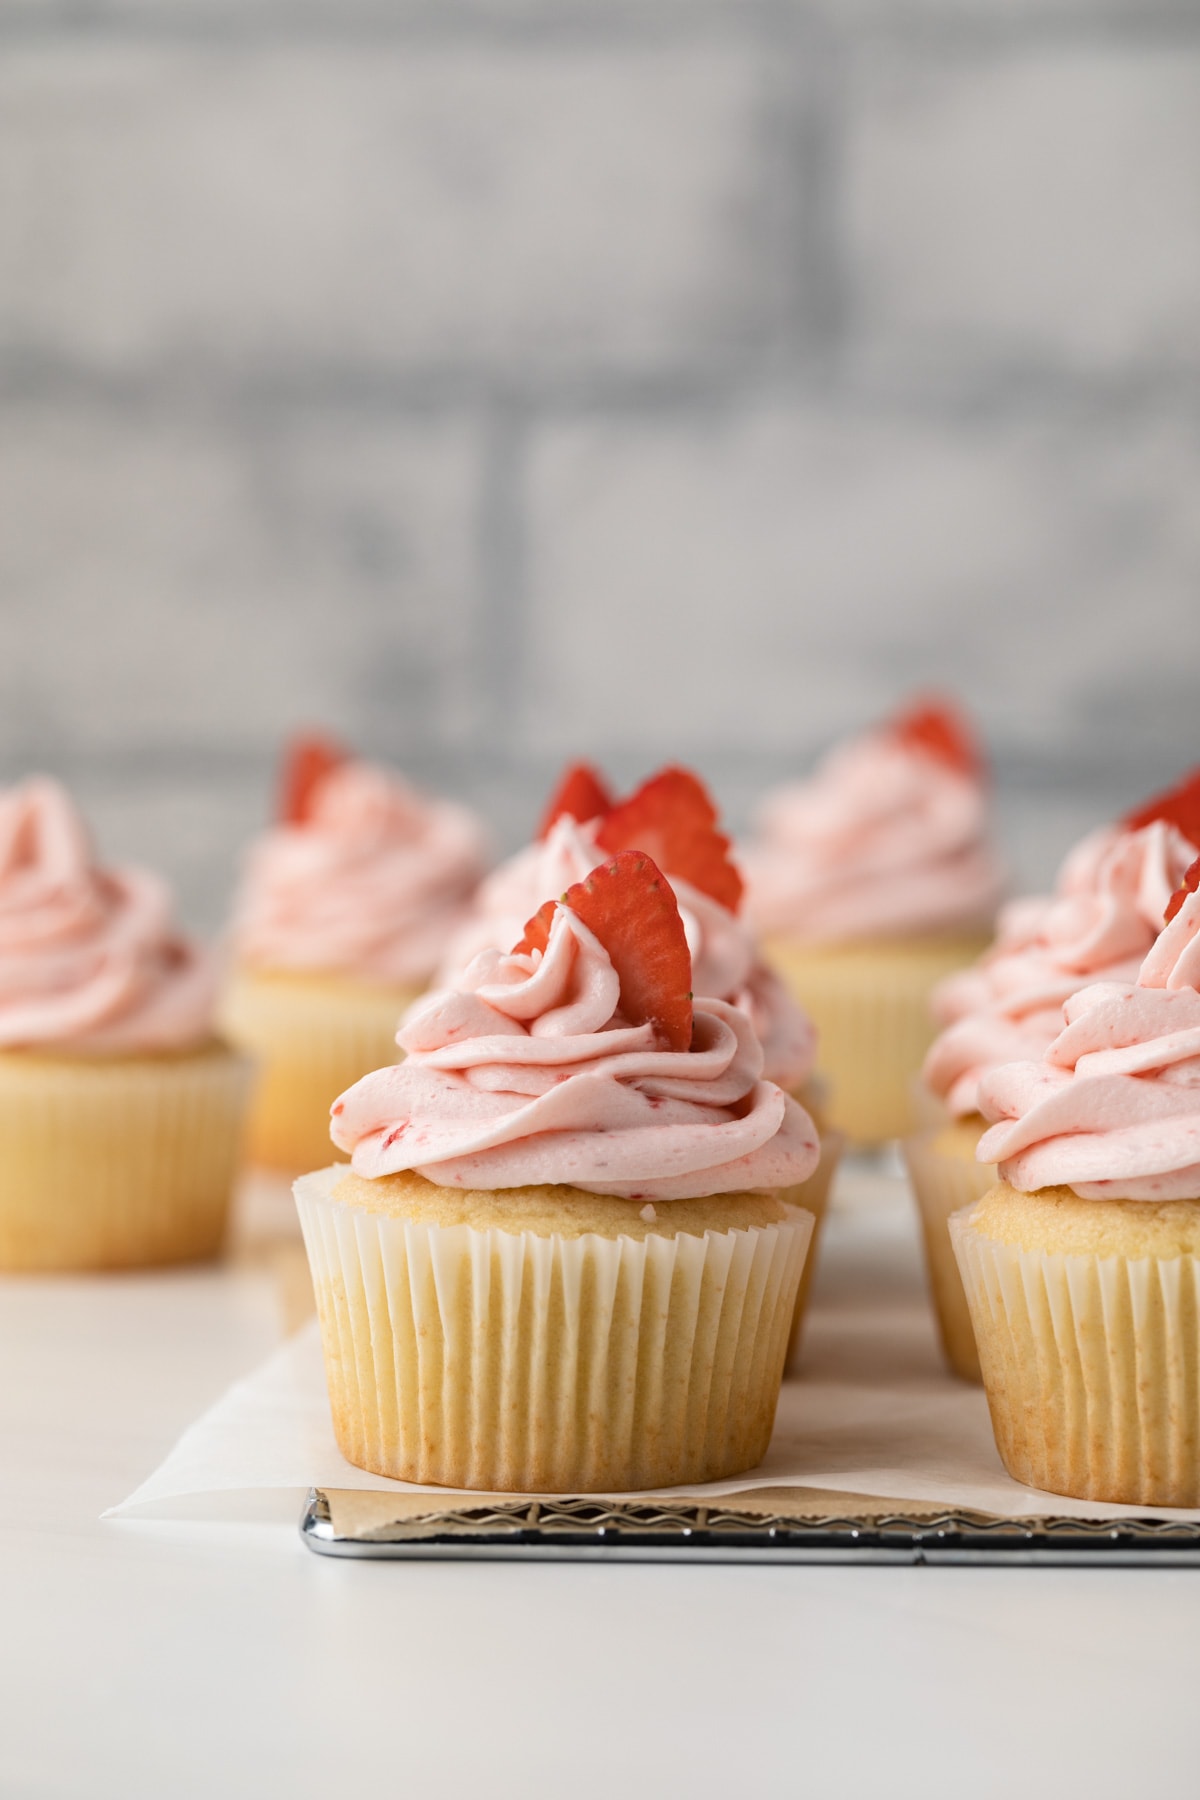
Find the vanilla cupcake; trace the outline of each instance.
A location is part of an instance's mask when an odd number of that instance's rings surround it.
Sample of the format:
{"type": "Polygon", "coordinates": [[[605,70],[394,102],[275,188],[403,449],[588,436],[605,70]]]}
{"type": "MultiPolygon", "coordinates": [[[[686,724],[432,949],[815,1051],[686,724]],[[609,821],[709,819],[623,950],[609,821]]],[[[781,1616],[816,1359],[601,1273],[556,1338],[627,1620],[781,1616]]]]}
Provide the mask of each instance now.
{"type": "Polygon", "coordinates": [[[798,1099],[819,1127],[820,1160],[798,1201],[816,1221],[799,1294],[788,1366],[797,1360],[821,1229],[844,1139],[823,1117],[824,1086],[814,1078],[818,1040],[812,1022],[765,960],[740,911],[744,885],[709,792],[693,771],[671,766],[646,779],[627,799],[618,802],[601,776],[589,765],[577,763],[567,767],[543,814],[537,840],[500,865],[480,884],[463,925],[451,941],[437,981],[450,984],[481,948],[515,942],[541,899],[584,879],[602,856],[636,848],[655,858],[676,896],[692,961],[694,991],[735,1004],[747,1013],[764,1050],[763,1075],[798,1099]]]}
{"type": "Polygon", "coordinates": [[[402,1013],[427,984],[485,868],[485,833],[471,813],[456,804],[423,797],[397,774],[309,741],[293,748],[285,781],[283,821],[265,834],[250,854],[230,933],[232,964],[221,1002],[221,1019],[231,1039],[257,1058],[259,1073],[249,1133],[249,1158],[260,1165],[294,1172],[328,1156],[327,1121],[332,1100],[364,1073],[395,1056],[395,1029],[402,1013]]]}
{"type": "Polygon", "coordinates": [[[0,793],[0,1271],[64,1271],[135,1267],[207,1257],[219,1248],[227,1216],[248,1082],[247,1066],[213,1035],[214,972],[209,958],[174,927],[167,887],[145,869],[97,867],[84,824],[66,793],[53,779],[35,778],[0,793]]]}
{"type": "Polygon", "coordinates": [[[1075,1497],[1122,1505],[1200,1506],[1200,928],[1199,858],[1134,984],[1105,982],[1081,990],[1064,1005],[1065,1026],[1040,1061],[1010,1064],[982,1078],[979,1099],[992,1124],[978,1153],[999,1165],[1000,1182],[985,1198],[952,1218],[950,1226],[974,1327],[998,1449],[1009,1472],[1022,1483],[1075,1497]]]}
{"type": "Polygon", "coordinates": [[[398,1037],[406,1059],[363,1078],[334,1107],[332,1134],[353,1165],[301,1178],[295,1189],[314,1279],[337,1442],[351,1462],[385,1477],[488,1491],[626,1491],[727,1477],[757,1464],[767,1449],[812,1218],[789,1200],[817,1163],[816,1133],[801,1106],[761,1076],[762,1052],[745,1013],[724,1001],[691,996],[690,957],[675,897],[649,858],[627,851],[539,909],[512,952],[483,951],[456,985],[411,1013],[398,1037]]]}
{"type": "Polygon", "coordinates": [[[1052,896],[1018,900],[1002,911],[996,943],[973,968],[951,977],[934,993],[934,1012],[947,1023],[927,1054],[922,1074],[926,1091],[942,1101],[947,1122],[906,1139],[904,1149],[921,1220],[931,1287],[945,1354],[956,1374],[979,1380],[978,1355],[947,1227],[950,1215],[996,1185],[995,1167],[978,1161],[976,1151],[986,1126],[979,1104],[980,1081],[1007,1062],[1039,1060],[1062,1028],[1062,1004],[1080,988],[1100,981],[1132,983],[1161,926],[1164,909],[1199,850],[1176,825],[1161,819],[1135,830],[1112,826],[1091,834],[1067,856],[1052,896]]]}
{"type": "Polygon", "coordinates": [[[964,723],[945,706],[923,706],[829,755],[809,780],[782,788],[762,806],[756,839],[743,850],[749,920],[763,935],[767,955],[815,1023],[820,1047],[818,1067],[831,1081],[830,1122],[858,1141],[872,1143],[903,1134],[913,1125],[911,1085],[933,1034],[928,998],[939,979],[970,962],[985,947],[1002,887],[1002,871],[990,841],[987,792],[981,756],[964,723]]]}

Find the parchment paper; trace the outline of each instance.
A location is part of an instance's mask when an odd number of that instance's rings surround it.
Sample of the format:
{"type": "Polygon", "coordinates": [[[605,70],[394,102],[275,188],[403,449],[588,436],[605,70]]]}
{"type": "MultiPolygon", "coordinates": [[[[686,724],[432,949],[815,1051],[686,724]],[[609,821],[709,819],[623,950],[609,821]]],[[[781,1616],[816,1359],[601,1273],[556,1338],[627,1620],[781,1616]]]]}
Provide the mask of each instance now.
{"type": "MultiPolygon", "coordinates": [[[[995,1450],[983,1392],[946,1374],[938,1351],[919,1256],[915,1218],[903,1178],[877,1169],[851,1166],[842,1178],[822,1243],[801,1373],[784,1384],[768,1457],[748,1476],[663,1494],[700,1499],[764,1489],[796,1491],[810,1511],[816,1489],[845,1505],[847,1495],[1009,1516],[1052,1515],[1085,1519],[1140,1516],[1200,1521],[1200,1510],[1131,1508],[1073,1501],[1022,1487],[1008,1479],[995,1450]]],[[[145,1521],[175,1518],[294,1521],[308,1487],[434,1496],[440,1505],[456,1497],[452,1490],[392,1482],[356,1469],[342,1457],[333,1438],[317,1328],[312,1322],[195,1422],[155,1473],[108,1516],[145,1521]]]]}

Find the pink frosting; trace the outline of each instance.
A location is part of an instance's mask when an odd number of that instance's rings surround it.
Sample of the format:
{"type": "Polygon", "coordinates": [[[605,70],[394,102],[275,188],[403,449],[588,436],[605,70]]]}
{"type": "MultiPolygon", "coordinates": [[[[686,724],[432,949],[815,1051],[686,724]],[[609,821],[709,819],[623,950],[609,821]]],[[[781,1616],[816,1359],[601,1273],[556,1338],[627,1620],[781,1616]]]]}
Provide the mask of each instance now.
{"type": "Polygon", "coordinates": [[[358,1173],[370,1178],[412,1168],[439,1185],[502,1188],[547,1183],[654,1202],[733,1191],[772,1190],[805,1180],[819,1159],[816,1130],[806,1112],[777,1086],[761,1079],[762,1050],[745,1012],[721,1000],[696,1001],[692,1047],[684,1052],[663,1049],[652,1024],[629,1025],[618,1012],[619,977],[603,945],[569,908],[558,906],[544,956],[482,951],[452,990],[442,991],[412,1010],[396,1039],[407,1055],[400,1064],[368,1074],[334,1104],[331,1134],[358,1173]]]}
{"type": "Polygon", "coordinates": [[[760,811],[758,837],[742,854],[751,922],[765,933],[815,942],[918,935],[986,926],[994,914],[1003,886],[1003,872],[989,841],[987,793],[980,778],[951,767],[927,751],[881,729],[831,752],[809,780],[790,784],[769,797],[760,811]]]}
{"type": "Polygon", "coordinates": [[[1063,1007],[1064,1026],[1039,1061],[1006,1065],[987,1074],[979,1087],[982,1110],[994,1123],[979,1143],[979,1160],[997,1162],[1005,1181],[1024,1191],[1065,1184],[1083,1198],[1200,1199],[1200,895],[1191,894],[1145,956],[1136,983],[1101,982],[1081,989],[1063,1007]]]}
{"type": "Polygon", "coordinates": [[[1066,859],[1053,896],[1018,901],[1002,912],[996,943],[973,968],[948,978],[934,994],[934,1013],[951,1022],[934,1042],[922,1070],[925,1083],[959,1117],[979,1110],[979,1082],[988,1071],[1007,1062],[1039,1059],[1061,1030],[1063,1003],[1083,985],[1101,981],[1134,983],[1145,955],[1157,937],[1168,901],[1198,852],[1174,826],[1158,822],[1133,832],[1110,827],[1091,834],[1066,859]]]}
{"type": "Polygon", "coordinates": [[[96,866],[84,822],[59,783],[40,776],[0,793],[0,1047],[53,1047],[118,1054],[187,1047],[203,1041],[211,1033],[215,978],[211,959],[173,927],[170,893],[159,877],[138,868],[102,870],[96,866]]]}
{"type": "MultiPolygon", "coordinates": [[[[746,1010],[764,1047],[766,1078],[790,1089],[802,1085],[810,1076],[817,1056],[815,1027],[760,958],[751,930],[726,907],[665,869],[678,903],[693,964],[694,992],[725,1000],[746,1010]]],[[[602,858],[595,841],[600,821],[581,824],[567,814],[555,821],[544,840],[529,845],[491,873],[477,891],[469,918],[450,942],[438,977],[439,985],[450,985],[480,951],[495,947],[507,948],[520,940],[527,922],[547,895],[557,895],[586,877],[602,858]]]]}
{"type": "Polygon", "coordinates": [[[257,966],[297,971],[336,972],[403,985],[424,985],[465,914],[465,904],[485,868],[486,840],[482,827],[469,811],[453,803],[424,798],[395,774],[362,761],[348,761],[321,780],[304,823],[273,827],[252,850],[233,925],[233,943],[240,960],[257,966]]]}

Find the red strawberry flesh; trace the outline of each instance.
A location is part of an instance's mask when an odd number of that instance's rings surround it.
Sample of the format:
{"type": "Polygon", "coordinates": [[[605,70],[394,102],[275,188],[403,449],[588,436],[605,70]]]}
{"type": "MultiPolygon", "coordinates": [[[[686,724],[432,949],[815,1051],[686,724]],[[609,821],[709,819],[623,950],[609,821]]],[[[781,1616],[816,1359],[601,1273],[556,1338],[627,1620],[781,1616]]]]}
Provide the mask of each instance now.
{"type": "Polygon", "coordinates": [[[1182,884],[1171,897],[1164,916],[1164,924],[1169,924],[1179,913],[1186,899],[1200,888],[1200,857],[1198,857],[1187,870],[1182,884]]]}
{"type": "Polygon", "coordinates": [[[601,848],[612,853],[641,849],[672,878],[685,881],[735,913],[739,908],[744,884],[730,854],[730,840],[717,827],[718,812],[706,788],[695,774],[681,767],[668,767],[644,782],[630,798],[612,808],[600,827],[597,840],[601,848]]]}
{"type": "Polygon", "coordinates": [[[536,914],[527,922],[522,938],[513,948],[512,954],[532,954],[535,950],[544,954],[548,944],[550,932],[558,902],[551,900],[543,903],[536,914]]]}
{"type": "MultiPolygon", "coordinates": [[[[675,895],[653,860],[639,851],[625,851],[594,870],[562,896],[561,904],[569,908],[605,947],[620,981],[620,1011],[630,1024],[652,1023],[668,1048],[680,1052],[689,1049],[692,1035],[691,960],[675,895]]],[[[514,954],[546,949],[557,904],[553,901],[545,903],[528,923],[514,954]]]]}
{"type": "Polygon", "coordinates": [[[1200,847],[1200,767],[1193,770],[1172,788],[1151,798],[1120,821],[1126,830],[1138,830],[1159,821],[1174,825],[1191,843],[1200,847]]]}
{"type": "Polygon", "coordinates": [[[891,722],[890,732],[904,744],[923,751],[944,765],[961,773],[978,777],[985,772],[986,762],[979,742],[962,712],[947,700],[931,697],[917,702],[891,722]]]}
{"type": "Polygon", "coordinates": [[[561,817],[569,815],[581,824],[605,815],[613,804],[611,795],[602,777],[593,766],[584,762],[578,762],[567,766],[546,806],[538,831],[538,839],[545,839],[554,823],[561,817]]]}
{"type": "Polygon", "coordinates": [[[349,752],[333,739],[319,734],[305,734],[294,737],[286,747],[280,782],[278,816],[283,823],[292,825],[303,824],[310,816],[316,791],[327,776],[349,759],[349,752]]]}

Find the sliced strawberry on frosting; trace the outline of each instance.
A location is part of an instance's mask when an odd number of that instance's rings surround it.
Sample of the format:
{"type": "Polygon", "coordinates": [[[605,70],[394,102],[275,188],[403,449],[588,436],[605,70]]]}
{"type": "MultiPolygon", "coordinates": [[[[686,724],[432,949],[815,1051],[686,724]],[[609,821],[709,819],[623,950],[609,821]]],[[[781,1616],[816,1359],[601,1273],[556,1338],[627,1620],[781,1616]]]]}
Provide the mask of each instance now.
{"type": "Polygon", "coordinates": [[[1200,768],[1192,771],[1172,788],[1149,799],[1121,821],[1124,829],[1135,831],[1159,821],[1176,826],[1191,843],[1200,846],[1200,768]]]}
{"type": "Polygon", "coordinates": [[[293,825],[304,823],[310,816],[316,790],[330,773],[349,760],[349,753],[333,739],[319,734],[302,734],[293,738],[286,748],[281,775],[278,817],[283,823],[293,825]]]}
{"type": "Polygon", "coordinates": [[[584,762],[575,762],[565,769],[545,809],[538,832],[539,839],[545,839],[551,828],[560,817],[571,816],[580,824],[605,816],[612,808],[613,800],[603,778],[593,766],[584,762]]]}
{"type": "Polygon", "coordinates": [[[528,923],[514,954],[545,951],[558,903],[570,909],[604,946],[620,979],[620,1011],[631,1024],[653,1023],[673,1051],[688,1050],[692,1034],[691,958],[674,892],[652,859],[641,851],[626,851],[594,869],[584,880],[571,886],[558,902],[547,901],[528,923]]]}
{"type": "Polygon", "coordinates": [[[946,766],[962,774],[978,777],[985,773],[986,763],[980,744],[962,712],[946,700],[932,697],[918,702],[891,721],[889,728],[891,735],[902,743],[925,752],[946,766]]]}
{"type": "MultiPolygon", "coordinates": [[[[525,925],[523,936],[513,948],[511,954],[518,955],[536,952],[544,954],[548,945],[551,928],[559,901],[549,900],[542,904],[538,911],[525,925]]],[[[567,897],[564,893],[563,903],[567,903],[567,897]]]]}
{"type": "Polygon", "coordinates": [[[1171,897],[1164,916],[1164,924],[1169,924],[1178,914],[1189,895],[1195,893],[1200,887],[1200,856],[1189,867],[1180,886],[1171,897]]]}
{"type": "Polygon", "coordinates": [[[685,881],[736,913],[743,893],[743,881],[730,855],[730,840],[717,829],[717,811],[705,786],[690,770],[670,766],[645,781],[631,797],[611,809],[601,826],[596,840],[602,849],[614,853],[635,849],[643,851],[673,878],[685,881]]]}

